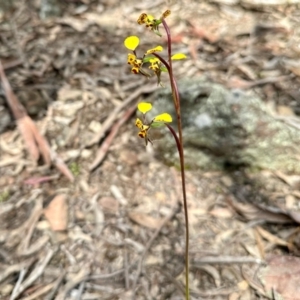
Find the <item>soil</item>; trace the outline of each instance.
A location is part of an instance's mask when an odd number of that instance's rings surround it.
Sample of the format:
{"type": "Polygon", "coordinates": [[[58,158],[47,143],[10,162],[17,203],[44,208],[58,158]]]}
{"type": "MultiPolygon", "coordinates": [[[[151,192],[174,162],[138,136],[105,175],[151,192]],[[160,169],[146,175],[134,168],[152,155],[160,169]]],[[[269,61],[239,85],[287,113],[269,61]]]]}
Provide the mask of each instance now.
{"type": "MultiPolygon", "coordinates": [[[[0,89],[0,114],[7,114],[0,128],[0,299],[184,299],[185,273],[185,222],[182,203],[180,172],[174,167],[165,165],[153,149],[137,136],[135,121],[136,104],[148,96],[157,88],[156,79],[131,74],[123,41],[129,35],[138,35],[141,39],[141,51],[166,42],[165,36],[160,38],[135,22],[143,11],[159,17],[167,8],[171,10],[171,16],[166,19],[172,31],[173,51],[185,53],[189,59],[174,63],[176,78],[202,76],[228,87],[254,91],[282,118],[297,120],[300,113],[299,24],[299,5],[246,5],[244,0],[230,6],[224,1],[119,1],[68,0],[60,4],[60,15],[41,19],[39,12],[43,1],[16,2],[0,14],[0,58],[9,81],[16,95],[49,143],[51,148],[73,173],[73,183],[55,167],[45,165],[42,159],[36,162],[30,156],[7,104],[4,92],[0,89]],[[103,137],[95,138],[111,116],[112,120],[103,137]],[[100,152],[102,159],[100,163],[94,163],[100,152]]],[[[233,169],[229,167],[222,172],[185,171],[189,214],[190,242],[190,287],[192,299],[268,299],[264,284],[256,275],[271,255],[299,256],[298,214],[300,194],[298,190],[300,179],[299,175],[261,170],[254,174],[242,169],[233,169]]],[[[167,75],[161,78],[167,86],[167,75]]]]}

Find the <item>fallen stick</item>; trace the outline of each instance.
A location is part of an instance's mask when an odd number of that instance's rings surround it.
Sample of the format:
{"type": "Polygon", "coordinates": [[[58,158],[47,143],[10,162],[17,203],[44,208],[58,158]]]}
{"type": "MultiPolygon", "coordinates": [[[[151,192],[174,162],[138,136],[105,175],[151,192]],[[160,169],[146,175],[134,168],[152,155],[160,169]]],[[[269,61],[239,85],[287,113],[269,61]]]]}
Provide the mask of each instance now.
{"type": "Polygon", "coordinates": [[[20,132],[22,136],[28,151],[31,156],[35,162],[37,162],[41,154],[43,158],[46,165],[50,166],[52,161],[58,170],[62,173],[72,182],[75,180],[71,172],[62,160],[60,160],[56,153],[52,151],[46,139],[41,135],[32,119],[28,116],[26,110],[22,104],[18,100],[12,89],[8,80],[5,74],[1,61],[0,62],[0,77],[2,85],[6,98],[8,104],[15,118],[20,132]]]}
{"type": "Polygon", "coordinates": [[[194,259],[191,264],[191,266],[197,267],[198,265],[209,264],[263,264],[264,262],[262,259],[248,256],[206,256],[198,259],[194,259]]]}
{"type": "Polygon", "coordinates": [[[32,283],[36,281],[37,279],[41,277],[46,267],[52,258],[55,252],[53,249],[49,249],[46,255],[38,261],[35,268],[30,274],[26,280],[22,283],[23,279],[22,282],[20,279],[20,284],[13,290],[13,294],[11,295],[10,300],[14,300],[18,298],[28,287],[32,285],[32,283]]]}

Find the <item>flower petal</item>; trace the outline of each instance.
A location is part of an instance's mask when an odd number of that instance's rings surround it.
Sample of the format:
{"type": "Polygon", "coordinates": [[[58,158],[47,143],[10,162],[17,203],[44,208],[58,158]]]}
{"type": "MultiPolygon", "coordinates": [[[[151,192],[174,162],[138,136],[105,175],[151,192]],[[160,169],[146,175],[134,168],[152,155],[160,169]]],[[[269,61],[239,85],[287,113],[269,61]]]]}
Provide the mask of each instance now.
{"type": "Polygon", "coordinates": [[[138,127],[140,130],[143,129],[143,122],[138,118],[137,118],[135,123],[136,127],[138,127]]]}
{"type": "Polygon", "coordinates": [[[148,61],[152,64],[157,63],[161,62],[160,61],[158,58],[154,57],[152,58],[148,61]]]}
{"type": "Polygon", "coordinates": [[[151,110],[152,108],[152,104],[150,104],[152,103],[142,102],[138,104],[138,110],[144,114],[151,110]]]}
{"type": "Polygon", "coordinates": [[[147,54],[151,54],[151,53],[163,51],[163,47],[161,46],[157,46],[154,48],[150,49],[145,53],[147,54]]]}
{"type": "Polygon", "coordinates": [[[137,74],[141,71],[140,70],[138,67],[133,67],[131,70],[132,73],[137,74]]]}
{"type": "Polygon", "coordinates": [[[124,44],[127,49],[134,51],[139,44],[139,38],[136,36],[131,36],[127,37],[124,41],[124,44]]]}
{"type": "Polygon", "coordinates": [[[127,63],[131,65],[134,65],[135,59],[136,61],[136,56],[134,54],[130,53],[128,53],[128,56],[127,63]]]}
{"type": "Polygon", "coordinates": [[[153,15],[149,15],[148,13],[147,18],[149,23],[150,22],[154,20],[155,19],[153,15]]]}
{"type": "Polygon", "coordinates": [[[172,122],[172,118],[170,114],[166,113],[162,113],[164,114],[161,114],[157,116],[153,119],[153,122],[159,122],[168,123],[172,122]]]}
{"type": "Polygon", "coordinates": [[[144,138],[147,136],[147,131],[143,130],[139,132],[138,135],[139,137],[144,138]]]}
{"type": "Polygon", "coordinates": [[[186,55],[182,53],[176,53],[178,54],[174,54],[171,58],[173,60],[177,60],[186,59],[186,55]]]}
{"type": "Polygon", "coordinates": [[[166,10],[162,15],[162,18],[164,18],[168,17],[171,13],[171,11],[170,10],[166,10]]]}
{"type": "Polygon", "coordinates": [[[147,14],[146,13],[142,13],[139,17],[137,21],[137,23],[141,25],[142,24],[146,23],[147,19],[147,14]]]}

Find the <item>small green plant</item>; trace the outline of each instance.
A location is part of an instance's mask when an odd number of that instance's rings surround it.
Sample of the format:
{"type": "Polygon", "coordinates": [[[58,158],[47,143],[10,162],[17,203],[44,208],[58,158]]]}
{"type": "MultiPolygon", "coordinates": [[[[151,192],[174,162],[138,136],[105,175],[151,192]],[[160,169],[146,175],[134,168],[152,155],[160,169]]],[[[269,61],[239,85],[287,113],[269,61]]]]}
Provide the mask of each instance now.
{"type": "Polygon", "coordinates": [[[152,104],[144,102],[138,104],[138,109],[143,115],[143,120],[138,118],[136,121],[136,126],[138,127],[139,131],[138,135],[145,140],[145,144],[152,143],[148,134],[150,129],[165,126],[168,128],[175,140],[180,160],[180,167],[182,183],[182,189],[185,223],[186,238],[185,259],[185,277],[186,281],[185,294],[185,299],[189,299],[189,227],[185,177],[182,126],[179,91],[177,83],[173,73],[173,68],[172,61],[184,59],[187,57],[182,53],[172,54],[171,33],[165,19],[171,13],[168,9],[159,18],[155,18],[151,15],[145,13],[141,14],[137,21],[139,25],[144,25],[160,37],[162,36],[159,30],[160,25],[163,25],[167,38],[167,57],[166,59],[158,53],[163,51],[163,47],[159,45],[145,52],[142,56],[138,57],[136,50],[139,44],[140,39],[136,36],[130,36],[125,39],[124,44],[126,48],[133,52],[129,53],[127,62],[131,67],[131,72],[137,74],[148,77],[155,75],[157,78],[158,85],[162,86],[161,79],[161,73],[166,72],[168,73],[177,120],[177,129],[178,133],[171,127],[172,117],[167,113],[163,113],[153,118],[151,122],[147,122],[145,116],[148,111],[152,109],[152,104]],[[147,65],[149,70],[144,69],[147,65]]]}
{"type": "Polygon", "coordinates": [[[8,190],[6,190],[1,193],[0,194],[0,203],[4,202],[9,199],[10,194],[8,190]]]}
{"type": "Polygon", "coordinates": [[[74,162],[73,161],[70,165],[70,169],[73,175],[76,177],[80,174],[80,165],[78,163],[74,162]]]}

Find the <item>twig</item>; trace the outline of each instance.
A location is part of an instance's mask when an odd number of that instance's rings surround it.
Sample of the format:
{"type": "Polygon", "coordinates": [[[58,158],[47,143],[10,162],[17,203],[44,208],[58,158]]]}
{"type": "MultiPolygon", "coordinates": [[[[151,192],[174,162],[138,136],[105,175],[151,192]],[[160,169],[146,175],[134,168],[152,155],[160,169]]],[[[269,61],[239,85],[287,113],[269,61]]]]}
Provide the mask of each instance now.
{"type": "MultiPolygon", "coordinates": [[[[117,294],[120,292],[113,287],[112,287],[105,285],[101,285],[93,283],[86,283],[86,288],[98,291],[103,292],[110,294],[117,294]]],[[[113,295],[110,295],[110,299],[114,299],[115,298],[111,297],[113,295]]],[[[99,299],[103,299],[101,298],[96,298],[99,299]]]]}
{"type": "Polygon", "coordinates": [[[125,283],[125,287],[127,291],[129,288],[129,276],[128,259],[128,255],[126,245],[123,249],[124,265],[124,271],[125,283]]]}
{"type": "Polygon", "coordinates": [[[212,256],[205,256],[207,257],[202,257],[199,259],[194,259],[192,263],[193,267],[197,267],[197,265],[210,264],[242,264],[249,263],[262,264],[265,262],[264,261],[258,258],[251,257],[245,256],[235,257],[237,256],[220,256],[216,257],[212,256]]]}
{"type": "Polygon", "coordinates": [[[36,226],[36,224],[38,221],[43,211],[42,199],[40,198],[39,197],[36,201],[36,204],[33,211],[31,216],[30,217],[30,223],[29,223],[27,228],[26,229],[26,236],[24,236],[18,248],[18,254],[21,255],[28,250],[29,245],[31,238],[36,226]]]}
{"type": "MultiPolygon", "coordinates": [[[[49,241],[50,237],[51,236],[45,235],[43,235],[36,241],[30,245],[31,246],[24,250],[17,250],[22,252],[19,252],[19,255],[26,256],[32,255],[39,251],[43,249],[49,241]]],[[[19,248],[17,249],[22,249],[20,248],[19,248]]]]}
{"type": "Polygon", "coordinates": [[[111,114],[106,120],[103,125],[101,129],[96,135],[90,142],[86,144],[86,147],[90,147],[95,144],[99,142],[104,136],[105,134],[111,127],[114,123],[120,112],[128,105],[134,100],[144,93],[149,93],[154,91],[157,89],[157,85],[147,85],[141,87],[128,96],[127,100],[126,100],[120,105],[115,108],[111,114]]]}
{"type": "Polygon", "coordinates": [[[161,268],[156,267],[155,269],[160,272],[171,281],[182,295],[184,298],[185,296],[185,291],[184,287],[181,282],[180,282],[170,274],[161,268]]]}
{"type": "Polygon", "coordinates": [[[10,300],[12,300],[16,298],[16,296],[20,294],[19,291],[21,284],[28,270],[28,269],[23,268],[25,269],[20,270],[20,274],[17,282],[13,290],[11,295],[10,300]]]}
{"type": "MultiPolygon", "coordinates": [[[[30,229],[32,225],[35,221],[37,217],[38,214],[39,216],[41,211],[42,205],[42,200],[40,197],[36,197],[34,206],[32,209],[31,214],[24,223],[20,226],[14,229],[3,232],[2,233],[3,236],[6,236],[6,243],[9,244],[13,242],[14,244],[16,240],[21,241],[22,241],[19,245],[17,249],[17,254],[19,255],[23,255],[22,250],[22,244],[24,248],[26,244],[23,244],[24,238],[24,236],[26,236],[27,231],[30,230],[30,229]]],[[[37,192],[33,194],[37,195],[37,192]]],[[[27,250],[26,248],[25,251],[27,250]]]]}
{"type": "Polygon", "coordinates": [[[137,272],[133,285],[132,289],[133,293],[132,296],[132,300],[136,299],[135,298],[135,294],[138,281],[142,271],[143,263],[145,257],[152,244],[159,234],[162,229],[174,216],[178,211],[179,204],[177,201],[176,203],[170,214],[163,220],[161,224],[156,230],[150,239],[145,247],[143,252],[139,260],[137,272]]]}
{"type": "Polygon", "coordinates": [[[17,120],[18,127],[24,140],[28,150],[32,157],[35,161],[38,161],[41,152],[41,154],[46,164],[49,165],[51,164],[51,158],[50,147],[48,143],[45,138],[41,135],[32,119],[27,115],[24,115],[24,116],[18,119],[17,120]]]}
{"type": "Polygon", "coordinates": [[[47,293],[48,291],[52,289],[55,284],[56,283],[51,283],[49,284],[45,286],[44,286],[35,292],[33,293],[29,296],[21,299],[22,300],[33,300],[38,299],[43,295],[47,293]]]}
{"type": "Polygon", "coordinates": [[[111,144],[112,144],[113,140],[117,134],[120,127],[126,122],[136,109],[136,105],[134,105],[128,109],[122,116],[119,120],[113,127],[109,134],[98,150],[96,155],[96,159],[93,162],[89,168],[90,171],[94,170],[103,160],[107,153],[111,144]]]}
{"type": "Polygon", "coordinates": [[[0,77],[2,84],[3,89],[6,96],[7,102],[16,120],[22,118],[27,115],[26,111],[24,107],[17,99],[11,88],[10,84],[4,72],[3,67],[1,61],[0,62],[0,77]]]}
{"type": "Polygon", "coordinates": [[[4,65],[3,63],[3,68],[4,70],[16,67],[23,64],[23,61],[20,59],[16,59],[5,63],[4,65]]]}
{"type": "Polygon", "coordinates": [[[123,206],[127,205],[128,204],[128,200],[124,197],[119,188],[115,185],[111,185],[110,188],[110,190],[115,199],[123,206]]]}
{"type": "Polygon", "coordinates": [[[62,300],[66,299],[67,295],[73,288],[81,283],[86,281],[86,279],[90,272],[90,268],[91,267],[87,266],[83,269],[81,269],[81,271],[67,282],[65,285],[64,290],[59,293],[55,299],[58,300],[62,300]]]}
{"type": "Polygon", "coordinates": [[[3,67],[0,60],[0,77],[3,89],[5,93],[6,99],[9,106],[12,111],[14,116],[17,121],[18,127],[21,134],[27,147],[28,151],[34,160],[37,162],[41,154],[44,160],[47,165],[51,165],[51,160],[58,170],[63,174],[72,182],[74,181],[74,177],[71,172],[66,165],[50,147],[47,141],[43,135],[39,132],[35,124],[31,118],[27,114],[26,110],[23,105],[19,102],[12,89],[3,69],[3,67]]]}
{"type": "Polygon", "coordinates": [[[29,277],[25,280],[23,284],[21,284],[18,290],[14,293],[12,295],[10,299],[13,300],[17,299],[22,292],[27,288],[36,280],[43,274],[45,268],[53,256],[55,251],[52,249],[50,249],[45,257],[44,257],[38,262],[36,267],[31,273],[29,277]]]}
{"type": "Polygon", "coordinates": [[[2,272],[0,275],[0,283],[2,282],[12,274],[19,272],[21,272],[22,269],[28,269],[34,263],[35,259],[36,258],[30,258],[30,259],[19,263],[14,265],[3,265],[3,264],[0,266],[4,267],[2,272]]]}
{"type": "MultiPolygon", "coordinates": [[[[229,287],[231,288],[226,288],[222,289],[218,288],[206,291],[199,291],[193,290],[191,291],[191,295],[197,297],[196,299],[199,299],[199,297],[210,297],[211,300],[211,297],[220,296],[227,296],[232,293],[237,291],[237,288],[235,287],[229,287]]],[[[227,297],[224,299],[228,299],[227,297]]]]}
{"type": "Polygon", "coordinates": [[[62,273],[61,274],[57,279],[53,286],[53,288],[49,295],[44,299],[46,300],[52,300],[55,296],[60,286],[63,281],[64,277],[65,279],[66,271],[62,270],[62,273]]]}
{"type": "Polygon", "coordinates": [[[80,300],[84,289],[85,287],[85,281],[84,281],[80,283],[77,296],[76,295],[76,300],[80,300]]]}
{"type": "MultiPolygon", "coordinates": [[[[92,275],[87,277],[86,280],[104,280],[114,278],[119,275],[124,274],[124,269],[125,268],[121,269],[112,273],[106,274],[102,274],[92,275]]],[[[135,262],[130,265],[129,264],[128,270],[132,269],[138,262],[138,260],[135,261],[135,262]]]]}
{"type": "Polygon", "coordinates": [[[265,291],[263,285],[262,287],[261,283],[256,282],[254,278],[253,277],[255,276],[248,274],[242,267],[242,275],[243,277],[247,282],[250,286],[251,287],[256,291],[267,298],[268,298],[265,291]]]}
{"type": "Polygon", "coordinates": [[[72,173],[65,163],[58,155],[55,151],[51,150],[51,156],[53,163],[58,170],[70,180],[70,182],[74,182],[75,179],[72,173]]]}

